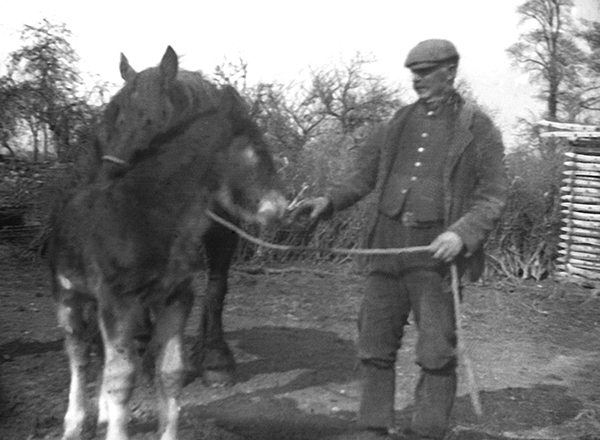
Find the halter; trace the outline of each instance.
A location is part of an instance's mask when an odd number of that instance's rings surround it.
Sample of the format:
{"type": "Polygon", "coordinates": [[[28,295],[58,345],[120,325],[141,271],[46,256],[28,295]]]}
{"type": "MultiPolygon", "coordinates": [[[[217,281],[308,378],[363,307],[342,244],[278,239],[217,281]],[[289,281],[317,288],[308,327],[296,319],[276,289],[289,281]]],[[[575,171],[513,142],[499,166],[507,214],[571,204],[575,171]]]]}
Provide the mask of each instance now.
{"type": "MultiPolygon", "coordinates": [[[[199,119],[205,116],[219,112],[217,107],[209,108],[211,109],[195,112],[172,127],[166,132],[158,134],[150,143],[151,145],[156,143],[161,144],[166,142],[175,137],[180,135],[184,131],[191,125],[199,119]]],[[[110,162],[123,167],[129,167],[131,164],[127,161],[119,158],[113,155],[104,155],[100,158],[104,161],[110,162]]]]}

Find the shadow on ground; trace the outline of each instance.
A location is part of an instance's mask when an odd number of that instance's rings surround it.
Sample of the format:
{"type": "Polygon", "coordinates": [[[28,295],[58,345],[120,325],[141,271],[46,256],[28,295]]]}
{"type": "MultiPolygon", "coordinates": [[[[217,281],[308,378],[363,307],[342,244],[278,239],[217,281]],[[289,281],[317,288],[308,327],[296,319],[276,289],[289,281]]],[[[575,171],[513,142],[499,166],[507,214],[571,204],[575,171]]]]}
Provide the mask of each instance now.
{"type": "Polygon", "coordinates": [[[353,414],[338,414],[334,417],[320,414],[313,414],[298,408],[298,401],[285,397],[286,393],[333,384],[343,384],[356,379],[356,356],[353,342],[341,338],[334,332],[310,329],[283,327],[256,327],[227,333],[227,339],[236,341],[236,348],[250,355],[252,360],[238,364],[238,386],[242,387],[246,384],[257,380],[257,376],[266,377],[258,381],[258,389],[232,395],[205,405],[191,406],[186,409],[186,419],[201,419],[214,421],[221,428],[247,439],[315,439],[344,431],[351,422],[353,414]],[[297,372],[288,379],[288,372],[297,372]]]}
{"type": "MultiPolygon", "coordinates": [[[[540,385],[530,389],[510,388],[481,394],[484,416],[478,418],[474,413],[468,396],[460,397],[457,401],[452,421],[456,427],[446,440],[505,440],[518,438],[522,440],[539,440],[551,438],[546,436],[533,437],[519,436],[519,432],[551,427],[572,421],[579,413],[583,406],[581,402],[567,395],[564,387],[552,385],[540,385]]],[[[275,398],[259,393],[252,393],[241,399],[233,397],[231,401],[221,401],[205,406],[189,408],[187,412],[190,418],[209,420],[222,429],[247,440],[315,440],[333,438],[342,440],[345,434],[350,435],[356,431],[355,413],[338,414],[334,417],[307,413],[299,409],[295,400],[275,398]]],[[[396,413],[397,426],[400,430],[407,426],[413,410],[412,406],[396,413]]],[[[600,436],[596,438],[588,436],[570,437],[588,440],[599,440],[600,436]]]]}
{"type": "Polygon", "coordinates": [[[61,351],[64,347],[62,339],[58,340],[41,342],[36,340],[27,340],[17,339],[0,345],[0,358],[5,359],[10,359],[21,356],[30,355],[37,355],[52,352],[61,351]]]}
{"type": "MultiPolygon", "coordinates": [[[[309,393],[316,389],[340,386],[358,380],[354,342],[340,338],[335,332],[310,328],[263,326],[228,332],[227,337],[243,355],[238,368],[238,383],[233,389],[209,390],[195,383],[198,392],[197,398],[183,408],[181,424],[181,438],[199,440],[315,440],[335,437],[340,439],[356,430],[355,420],[356,414],[352,411],[334,411],[314,413],[302,407],[293,396],[295,392],[309,393]],[[205,398],[213,392],[214,398],[205,398]]],[[[457,399],[452,421],[457,427],[448,440],[493,440],[514,439],[517,433],[567,424],[576,419],[584,408],[583,402],[571,396],[566,386],[551,384],[539,384],[531,388],[507,388],[480,393],[484,414],[481,418],[474,414],[469,396],[462,396],[457,399]]],[[[38,360],[40,370],[48,374],[47,381],[57,386],[57,372],[44,367],[49,356],[58,357],[63,345],[61,341],[44,342],[25,340],[14,340],[0,346],[0,352],[12,357],[16,363],[30,355],[38,360]]],[[[144,392],[141,405],[134,410],[135,420],[130,427],[133,438],[139,440],[153,437],[156,425],[153,409],[138,409],[144,406],[151,406],[152,393],[144,392]]],[[[37,428],[35,438],[54,439],[59,434],[62,414],[53,413],[37,428]]],[[[397,424],[400,429],[408,424],[413,408],[410,406],[397,413],[397,424]]],[[[46,399],[43,389],[32,390],[42,399],[46,399]]],[[[18,392],[18,384],[11,384],[6,387],[18,392]]],[[[63,370],[60,382],[66,385],[66,375],[63,370]]],[[[578,438],[588,440],[598,440],[588,435],[578,438]]],[[[7,417],[3,422],[10,423],[10,413],[7,417]]],[[[536,440],[550,437],[530,437],[536,440]]]]}
{"type": "MultiPolygon", "coordinates": [[[[347,383],[358,379],[354,346],[351,341],[340,339],[334,332],[284,327],[259,327],[228,333],[228,339],[238,340],[238,347],[257,359],[239,365],[238,378],[241,386],[257,375],[273,374],[275,378],[270,386],[216,400],[206,404],[189,406],[186,410],[185,420],[208,421],[226,431],[248,440],[314,440],[351,433],[355,430],[355,413],[349,411],[330,414],[313,414],[300,407],[295,399],[281,396],[294,391],[326,385],[347,383]],[[296,370],[304,371],[290,381],[277,382],[276,375],[296,370]]],[[[514,437],[514,433],[561,425],[575,419],[583,408],[582,402],[568,394],[567,386],[540,384],[532,388],[510,388],[480,393],[484,415],[477,418],[468,395],[457,398],[452,421],[458,427],[450,437],[454,440],[496,440],[514,437]]],[[[413,410],[410,406],[397,413],[397,423],[400,429],[408,424],[413,410]]]]}

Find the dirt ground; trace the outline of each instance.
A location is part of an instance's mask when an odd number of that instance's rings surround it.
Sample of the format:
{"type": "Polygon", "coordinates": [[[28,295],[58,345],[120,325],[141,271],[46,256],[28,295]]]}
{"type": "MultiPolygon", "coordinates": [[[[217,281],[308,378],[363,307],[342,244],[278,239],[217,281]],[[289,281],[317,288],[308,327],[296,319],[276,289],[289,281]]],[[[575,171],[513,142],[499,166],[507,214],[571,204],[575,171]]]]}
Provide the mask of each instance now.
{"type": "MultiPolygon", "coordinates": [[[[232,272],[225,317],[227,339],[235,350],[238,362],[238,383],[230,388],[208,389],[197,380],[185,387],[182,401],[181,438],[188,440],[216,439],[233,440],[318,440],[354,430],[359,393],[354,346],[356,331],[355,321],[361,295],[362,277],[348,266],[288,267],[253,275],[240,266],[232,272]]],[[[541,283],[496,281],[476,284],[467,288],[462,311],[468,356],[474,367],[483,408],[483,416],[475,416],[468,393],[464,366],[460,371],[461,383],[453,417],[453,429],[448,438],[471,440],[529,439],[600,440],[600,299],[593,290],[547,281],[541,283]]],[[[0,261],[0,378],[1,382],[0,439],[59,439],[66,405],[69,376],[44,262],[14,262],[0,261]]],[[[401,429],[410,417],[413,391],[418,372],[413,360],[415,330],[409,327],[397,366],[397,429],[401,429]]],[[[135,440],[152,438],[156,427],[151,388],[142,380],[134,397],[131,433],[135,440]]],[[[187,332],[190,345],[199,318],[193,313],[187,332]]]]}

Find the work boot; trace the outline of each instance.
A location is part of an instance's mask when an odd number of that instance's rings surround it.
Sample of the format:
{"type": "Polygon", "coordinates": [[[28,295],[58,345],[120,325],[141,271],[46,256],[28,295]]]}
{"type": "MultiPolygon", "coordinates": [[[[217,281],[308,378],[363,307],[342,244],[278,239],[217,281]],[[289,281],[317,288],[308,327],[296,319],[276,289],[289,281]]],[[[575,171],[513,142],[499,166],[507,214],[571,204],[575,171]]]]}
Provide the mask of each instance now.
{"type": "Polygon", "coordinates": [[[428,370],[422,369],[421,376],[417,385],[415,393],[415,405],[411,427],[412,432],[421,436],[416,438],[442,440],[447,431],[449,418],[452,410],[457,388],[457,379],[455,370],[452,365],[451,367],[439,370],[428,370]]]}

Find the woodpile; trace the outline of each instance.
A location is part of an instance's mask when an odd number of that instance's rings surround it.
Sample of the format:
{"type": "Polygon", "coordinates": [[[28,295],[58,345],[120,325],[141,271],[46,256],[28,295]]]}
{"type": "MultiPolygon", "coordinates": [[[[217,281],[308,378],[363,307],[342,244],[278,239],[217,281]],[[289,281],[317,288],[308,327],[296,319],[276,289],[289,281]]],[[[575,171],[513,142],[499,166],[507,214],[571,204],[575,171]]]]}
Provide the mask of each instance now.
{"type": "Polygon", "coordinates": [[[569,150],[565,154],[565,158],[561,191],[561,209],[564,225],[561,229],[559,255],[556,274],[558,278],[582,284],[595,285],[600,284],[600,126],[558,123],[543,121],[539,124],[552,130],[541,134],[542,137],[564,138],[569,141],[569,150]]]}

